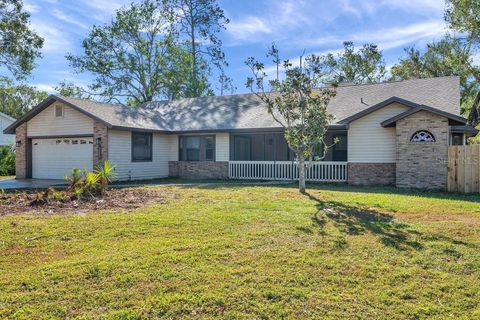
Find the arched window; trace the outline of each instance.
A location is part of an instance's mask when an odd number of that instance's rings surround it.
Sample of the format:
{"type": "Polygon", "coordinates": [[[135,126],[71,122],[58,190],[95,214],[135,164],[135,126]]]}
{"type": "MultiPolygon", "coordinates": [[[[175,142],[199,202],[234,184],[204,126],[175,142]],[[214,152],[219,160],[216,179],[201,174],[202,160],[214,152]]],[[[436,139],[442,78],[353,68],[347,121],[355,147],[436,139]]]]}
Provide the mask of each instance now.
{"type": "Polygon", "coordinates": [[[421,130],[416,132],[411,136],[410,142],[415,143],[428,143],[435,142],[435,138],[433,134],[430,132],[425,130],[421,130]]]}

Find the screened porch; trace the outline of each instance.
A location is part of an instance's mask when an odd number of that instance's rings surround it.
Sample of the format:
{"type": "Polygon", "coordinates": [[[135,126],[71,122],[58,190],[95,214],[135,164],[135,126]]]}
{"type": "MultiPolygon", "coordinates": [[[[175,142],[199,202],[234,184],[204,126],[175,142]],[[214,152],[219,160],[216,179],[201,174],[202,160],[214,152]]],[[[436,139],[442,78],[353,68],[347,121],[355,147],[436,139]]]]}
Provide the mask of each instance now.
{"type": "MultiPolygon", "coordinates": [[[[230,134],[230,147],[229,178],[234,179],[288,180],[298,180],[298,168],[294,153],[289,148],[282,132],[256,132],[254,133],[241,133],[230,134]]],[[[334,182],[345,182],[347,179],[347,135],[346,131],[335,131],[326,133],[326,143],[333,146],[329,148],[325,157],[321,159],[323,152],[319,146],[313,161],[308,169],[306,173],[306,180],[311,181],[334,182]],[[335,139],[338,139],[338,143],[334,144],[335,139]]]]}

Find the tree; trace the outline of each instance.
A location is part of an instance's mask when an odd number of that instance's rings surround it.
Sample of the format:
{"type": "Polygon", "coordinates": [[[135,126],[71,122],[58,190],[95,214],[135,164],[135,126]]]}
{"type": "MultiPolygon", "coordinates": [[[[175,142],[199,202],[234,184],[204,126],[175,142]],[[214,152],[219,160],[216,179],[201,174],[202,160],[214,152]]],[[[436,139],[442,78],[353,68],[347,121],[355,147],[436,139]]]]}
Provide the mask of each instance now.
{"type": "Polygon", "coordinates": [[[43,91],[38,91],[35,87],[24,84],[14,85],[12,81],[5,78],[0,79],[0,112],[7,114],[14,118],[19,118],[35,106],[48,97],[48,93],[43,91]]]}
{"type": "MultiPolygon", "coordinates": [[[[480,0],[446,0],[445,19],[451,29],[466,35],[464,42],[477,49],[480,42],[480,0]]],[[[480,123],[480,90],[478,90],[478,83],[480,83],[480,78],[478,74],[474,77],[477,84],[477,95],[472,104],[468,117],[471,124],[476,125],[480,123]]]]}
{"type": "MultiPolygon", "coordinates": [[[[247,59],[246,64],[251,70],[254,76],[247,79],[246,86],[260,98],[266,106],[268,113],[272,115],[273,119],[285,129],[285,138],[290,149],[296,154],[299,172],[299,192],[305,192],[305,172],[310,166],[314,153],[322,145],[323,154],[320,158],[324,157],[329,147],[324,140],[327,126],[333,118],[326,109],[331,97],[336,93],[330,88],[320,87],[323,76],[321,69],[321,57],[314,55],[305,58],[305,64],[301,62],[299,67],[294,67],[288,60],[283,62],[283,68],[285,72],[285,78],[281,80],[277,79],[267,81],[264,64],[252,57],[247,59]],[[271,91],[265,90],[268,84],[271,91]]],[[[279,54],[276,48],[273,52],[279,54]]]]}
{"type": "Polygon", "coordinates": [[[31,72],[35,65],[35,59],[41,56],[40,50],[43,45],[43,39],[33,31],[29,29],[29,21],[30,17],[29,13],[23,11],[23,2],[20,0],[0,0],[0,64],[8,70],[17,79],[22,79],[31,72]]]}
{"type": "Polygon", "coordinates": [[[474,51],[470,43],[464,39],[448,35],[446,35],[443,39],[437,42],[432,42],[428,44],[426,49],[423,53],[413,47],[405,49],[406,53],[406,57],[401,59],[398,64],[394,65],[391,70],[391,80],[403,80],[456,75],[460,77],[462,113],[467,114],[470,110],[480,85],[480,67],[474,64],[473,55],[474,51]]]}
{"type": "Polygon", "coordinates": [[[386,73],[386,68],[382,53],[375,44],[364,44],[360,49],[355,49],[353,42],[346,42],[343,44],[345,49],[336,55],[330,53],[322,57],[320,65],[326,82],[334,83],[339,82],[366,83],[373,83],[382,81],[386,73]]]}
{"type": "Polygon", "coordinates": [[[89,93],[84,89],[83,88],[78,86],[71,82],[62,81],[59,85],[54,88],[57,93],[62,96],[67,97],[71,97],[83,99],[93,99],[89,93]]]}
{"type": "Polygon", "coordinates": [[[178,70],[186,69],[179,64],[190,62],[184,58],[188,54],[177,45],[171,28],[174,18],[171,10],[161,0],[144,0],[139,4],[132,3],[130,7],[119,9],[114,20],[103,26],[93,26],[87,38],[83,40],[82,45],[84,53],[78,56],[70,54],[66,57],[76,72],[92,72],[95,76],[94,83],[88,87],[90,92],[104,97],[108,101],[115,100],[119,102],[126,101],[135,105],[152,100],[156,97],[176,96],[180,87],[188,81],[187,75],[178,70]]]}
{"type": "Polygon", "coordinates": [[[480,42],[480,0],[446,0],[445,20],[449,25],[450,28],[461,33],[466,33],[468,38],[472,41],[480,42]]]}
{"type": "Polygon", "coordinates": [[[177,26],[180,36],[185,42],[187,49],[191,56],[190,73],[190,78],[186,93],[186,97],[198,97],[213,94],[208,78],[214,69],[218,69],[222,88],[226,88],[231,89],[231,79],[225,75],[224,70],[228,65],[225,58],[225,55],[221,48],[222,42],[218,36],[221,31],[230,22],[225,16],[224,10],[220,8],[215,0],[171,0],[172,4],[172,9],[176,16],[177,26]]]}

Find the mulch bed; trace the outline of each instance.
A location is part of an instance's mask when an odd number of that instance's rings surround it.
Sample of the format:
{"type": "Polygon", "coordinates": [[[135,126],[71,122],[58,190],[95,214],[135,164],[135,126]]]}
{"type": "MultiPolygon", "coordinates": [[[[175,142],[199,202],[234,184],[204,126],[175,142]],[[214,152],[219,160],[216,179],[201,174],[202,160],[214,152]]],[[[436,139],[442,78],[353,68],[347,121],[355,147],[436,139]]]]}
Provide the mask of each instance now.
{"type": "Polygon", "coordinates": [[[51,201],[45,204],[31,204],[35,197],[35,192],[10,193],[0,194],[0,216],[6,215],[31,213],[40,214],[71,213],[84,214],[92,211],[114,209],[120,209],[123,211],[127,211],[147,206],[166,202],[166,197],[161,194],[159,190],[143,188],[127,188],[123,189],[113,189],[107,190],[104,196],[100,198],[83,200],[51,201]]]}

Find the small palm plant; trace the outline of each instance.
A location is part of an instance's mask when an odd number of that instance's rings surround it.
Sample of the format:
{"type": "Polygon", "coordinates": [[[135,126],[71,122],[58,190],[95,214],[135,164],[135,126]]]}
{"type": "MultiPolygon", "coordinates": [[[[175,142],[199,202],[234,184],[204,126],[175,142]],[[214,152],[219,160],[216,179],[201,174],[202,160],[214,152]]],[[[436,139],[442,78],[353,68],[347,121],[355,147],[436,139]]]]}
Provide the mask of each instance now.
{"type": "Polygon", "coordinates": [[[108,187],[108,184],[115,180],[117,178],[117,174],[115,172],[116,165],[112,165],[109,160],[106,160],[103,165],[96,168],[95,173],[99,176],[100,194],[104,194],[108,187]]]}
{"type": "Polygon", "coordinates": [[[65,175],[64,178],[69,184],[67,190],[68,191],[73,191],[77,189],[81,185],[82,181],[82,171],[78,168],[73,168],[70,174],[71,175],[65,175]]]}
{"type": "Polygon", "coordinates": [[[95,172],[90,172],[86,171],[84,172],[83,187],[83,191],[84,195],[85,193],[92,197],[95,197],[95,195],[100,188],[99,187],[100,176],[95,172]]]}

